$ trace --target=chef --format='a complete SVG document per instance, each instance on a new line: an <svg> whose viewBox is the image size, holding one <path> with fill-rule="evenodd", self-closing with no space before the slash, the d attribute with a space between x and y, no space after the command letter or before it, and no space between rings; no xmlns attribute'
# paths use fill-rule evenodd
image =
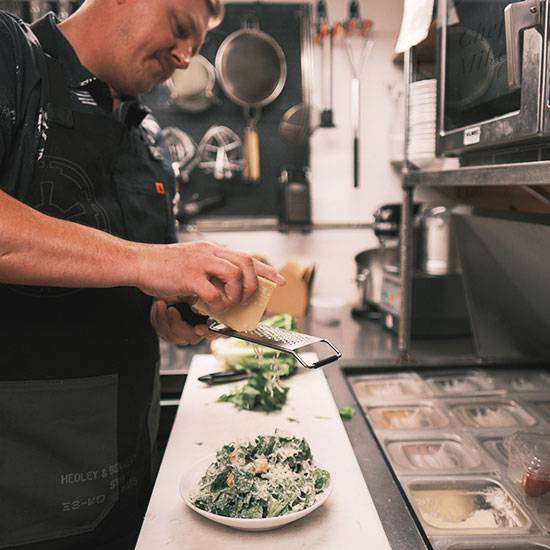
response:
<svg viewBox="0 0 550 550"><path fill-rule="evenodd" d="M150 493L159 406L158 335L170 342L197 343L206 333L206 326L190 327L169 304L198 295L214 313L250 299L257 286L257 274L283 285L284 281L274 270L247 255L205 242L176 244L171 205L175 185L164 155L158 125L135 97L170 77L175 69L185 69L203 41L207 31L219 22L224 12L219 0L90 0L61 24L50 14L29 27L15 17L0 11L0 549L133 549ZM222 292L211 283L213 277L223 282Z"/></svg>

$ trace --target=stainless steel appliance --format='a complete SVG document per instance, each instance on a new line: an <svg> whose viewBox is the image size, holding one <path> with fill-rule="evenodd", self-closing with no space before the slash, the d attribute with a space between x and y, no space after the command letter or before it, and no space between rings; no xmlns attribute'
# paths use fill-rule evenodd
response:
<svg viewBox="0 0 550 550"><path fill-rule="evenodd" d="M471 333L467 306L462 278L460 274L431 275L420 272L414 272L412 284L411 325L412 329L411 336L415 338L460 337L468 337ZM387 329L393 332L398 332L401 297L400 275L398 268L386 267L383 277L380 307L382 324Z"/></svg>
<svg viewBox="0 0 550 550"><path fill-rule="evenodd" d="M439 46L439 103L437 144L438 154L453 155L479 150L540 142L550 137L550 106L548 98L548 34L549 12L548 4L543 0L438 0L438 20L440 25Z"/></svg>

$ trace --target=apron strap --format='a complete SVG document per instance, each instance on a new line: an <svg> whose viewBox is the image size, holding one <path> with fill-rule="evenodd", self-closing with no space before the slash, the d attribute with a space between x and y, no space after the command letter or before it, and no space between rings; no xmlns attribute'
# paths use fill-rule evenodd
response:
<svg viewBox="0 0 550 550"><path fill-rule="evenodd" d="M49 19L50 15L46 15L31 25L31 29L38 39L45 54L45 58L48 77L48 90L46 108L48 120L69 128L73 127L73 119L70 94L66 85L62 66L58 58L58 51L56 41L51 31Z"/></svg>

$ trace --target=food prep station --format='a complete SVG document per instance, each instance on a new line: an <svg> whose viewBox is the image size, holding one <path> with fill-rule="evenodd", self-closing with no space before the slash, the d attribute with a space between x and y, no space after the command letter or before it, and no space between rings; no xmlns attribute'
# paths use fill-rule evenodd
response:
<svg viewBox="0 0 550 550"><path fill-rule="evenodd" d="M347 305L335 323L321 323L311 310L297 321L300 332L325 338L342 352L342 360L319 369L303 369L283 383L290 389L288 403L278 412L250 412L216 401L228 386L205 386L198 378L220 370L207 341L189 347L162 343L159 450L163 456L136 550L270 549L356 550L550 550L550 372L549 317L550 240L550 106L547 93L550 31L550 2L530 0L507 2L484 0L436 0L432 11L430 1L404 0L400 5L428 5L427 41L408 45L390 64L402 83L403 119L391 132L390 163L398 172L372 170L365 160L378 161L380 136L360 142L361 71L370 54L393 58L395 45L383 36L395 21L372 22L360 13L361 2L353 1L327 6L328 2L227 2L225 19L193 60L193 87L179 71L169 82L144 95L144 102L159 121L179 187L175 208L181 240L196 240L202 223L207 240L232 231L255 232L266 256L277 239L261 241L265 231L289 238L280 249L324 254L325 265L340 261L345 238L315 238L321 231L368 230L371 248L361 251L364 233L355 242L356 281L346 280L362 297L353 305L338 295L342 280L330 298ZM275 531L257 532L234 529L206 519L185 505L184 475L223 444L279 431L308 439L317 461L331 473L331 492L321 506ZM217 50L231 51L231 38L257 33L263 40L275 85L256 103L235 95ZM415 190L475 188L497 188L487 210L415 203ZM0 6L32 21L53 7L62 20L81 5L81 1L4 0ZM369 65L368 109L399 112L402 104L381 102L383 93L394 87L380 77L382 65ZM348 221L348 210L372 198L364 193L366 176L378 201L387 197L378 191L393 177L401 203L377 205L375 212L354 209L354 221ZM503 188L526 191L541 207L539 214L496 201ZM350 113L333 118L333 107L343 107L341 82L351 83ZM506 47L514 50L513 89L505 84ZM467 63L478 68L465 77L448 68ZM439 170L443 154L461 158L448 169ZM493 33L494 9L499 9L503 32ZM344 140L347 152L323 164ZM338 415L341 407L353 407L356 413L347 420ZM315 210L328 205L324 220L314 220ZM234 60L236 68L252 66L250 58ZM357 52L351 51L348 29L358 44ZM320 112L314 107L313 91L321 96ZM333 59L346 66L345 80ZM378 17L387 7L375 0ZM464 35L454 25L461 14ZM461 203L457 194L442 202ZM327 195L319 201L314 184ZM485 69L476 47L490 63ZM439 18L438 37L434 33L436 13ZM328 18L328 7L341 16ZM472 47L461 48L464 36ZM319 144L309 143L315 131ZM422 44L430 43L427 59Z"/></svg>

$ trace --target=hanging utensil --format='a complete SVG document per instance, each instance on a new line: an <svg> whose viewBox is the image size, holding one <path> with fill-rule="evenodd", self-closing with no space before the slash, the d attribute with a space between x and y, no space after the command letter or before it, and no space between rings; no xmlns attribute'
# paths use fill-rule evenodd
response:
<svg viewBox="0 0 550 550"><path fill-rule="evenodd" d="M256 16L249 16L243 20L243 28L230 34L221 44L216 55L215 66L221 87L230 100L243 107L246 124L244 140L244 157L243 178L249 181L259 181L261 173L260 158L260 147L257 127L261 114L261 108L273 102L280 94L286 82L287 67L284 53L278 43L268 34L260 30Z"/></svg>
<svg viewBox="0 0 550 550"><path fill-rule="evenodd" d="M310 6L305 6L300 15L301 21L300 29L301 37L301 61L302 97L302 102L289 108L285 113L279 127L279 133L282 139L288 143L294 145L302 145L308 142L309 138L313 132L320 124L318 111L311 105L311 88L313 64L312 51L311 20Z"/></svg>
<svg viewBox="0 0 550 550"><path fill-rule="evenodd" d="M205 134L201 140L198 147L198 154L200 158L199 166L204 172L213 174L215 179L219 180L232 178L234 172L242 171L242 143L240 138L234 131L227 127L223 126L212 126Z"/></svg>
<svg viewBox="0 0 550 550"><path fill-rule="evenodd" d="M197 145L191 137L180 129L176 127L167 127L162 130L163 136L169 152L173 170L175 175L179 182L185 183L189 181L189 175L198 162L197 149Z"/></svg>
<svg viewBox="0 0 550 550"><path fill-rule="evenodd" d="M185 112L196 113L202 112L206 110L216 103L217 99L214 93L215 79L215 70L211 63L204 57L200 55L195 55L190 59L189 66L185 69L177 69L174 73L171 78L166 81L166 86L170 93L170 101Z"/></svg>
<svg viewBox="0 0 550 550"><path fill-rule="evenodd" d="M320 127L325 128L331 128L335 127L333 119L333 47L334 39L337 35L340 29L340 23L335 23L332 27L329 22L326 2L320 0L317 4L317 21L315 42L321 45L321 110Z"/></svg>
<svg viewBox="0 0 550 550"><path fill-rule="evenodd" d="M225 336L233 337L289 354L295 357L301 365L307 368L318 368L339 359L342 354L333 344L326 339L297 332L273 327L260 323L254 330L242 332L236 331L210 318L195 313L187 303L181 302L173 306L178 310L183 320L193 325L200 324L206 324L209 330ZM329 355L311 363L307 361L300 352L307 348L320 343L331 350Z"/></svg>
<svg viewBox="0 0 550 550"><path fill-rule="evenodd" d="M344 31L344 41L349 64L352 75L351 86L351 112L353 132L353 155L354 177L354 187L359 188L359 168L360 112L361 74L366 61L370 55L373 45L373 41L367 38L373 22L369 20L364 20L360 19L359 2L356 0L352 0L349 5L349 16L347 21L343 23ZM352 37L355 35L360 37L359 43L360 45L358 54L354 52Z"/></svg>

